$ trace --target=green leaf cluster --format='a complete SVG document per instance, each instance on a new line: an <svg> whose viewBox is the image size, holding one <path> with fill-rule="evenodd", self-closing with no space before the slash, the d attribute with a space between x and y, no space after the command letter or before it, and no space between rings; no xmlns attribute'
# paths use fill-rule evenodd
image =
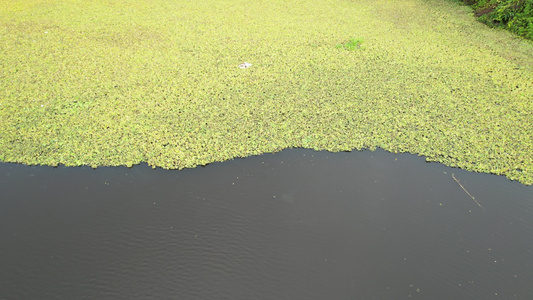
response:
<svg viewBox="0 0 533 300"><path fill-rule="evenodd" d="M350 40L344 43L338 44L337 43L336 48L341 49L343 49L351 51L355 50L360 49L363 42L363 39L350 39Z"/></svg>
<svg viewBox="0 0 533 300"><path fill-rule="evenodd" d="M533 0L467 0L466 2L473 5L476 13L480 18L481 21L492 26L506 28L515 33L528 39L533 40Z"/></svg>

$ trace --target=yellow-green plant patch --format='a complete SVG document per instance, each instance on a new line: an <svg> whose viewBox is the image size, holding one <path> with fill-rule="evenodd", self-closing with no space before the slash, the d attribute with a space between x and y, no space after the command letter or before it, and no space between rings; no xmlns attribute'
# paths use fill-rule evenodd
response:
<svg viewBox="0 0 533 300"><path fill-rule="evenodd" d="M422 0L383 1L377 0L345 1L239 1L235 0L177 1L88 1L82 0L44 1L15 0L6 2L0 10L0 161L52 165L133 165L144 161L153 166L177 169L295 147L341 151L380 147L393 152L413 152L432 160L478 172L501 174L525 184L533 184L533 44L506 32L493 30L476 21L469 8L452 1Z"/></svg>

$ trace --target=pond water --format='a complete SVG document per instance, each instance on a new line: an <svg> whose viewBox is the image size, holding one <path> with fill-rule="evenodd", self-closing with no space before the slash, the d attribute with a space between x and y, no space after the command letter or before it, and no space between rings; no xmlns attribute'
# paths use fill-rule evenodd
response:
<svg viewBox="0 0 533 300"><path fill-rule="evenodd" d="M0 164L0 299L378 299L533 299L533 188L497 176L473 173L425 162L423 158L408 154L391 154L381 150L344 153L333 153L289 148L279 153L239 159L183 171L154 169L142 164L131 168L58 168ZM452 173L481 206L477 204L452 177Z"/></svg>

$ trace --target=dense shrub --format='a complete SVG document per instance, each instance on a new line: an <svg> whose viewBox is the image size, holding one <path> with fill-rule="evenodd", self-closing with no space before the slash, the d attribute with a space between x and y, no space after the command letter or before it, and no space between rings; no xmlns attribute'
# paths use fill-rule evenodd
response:
<svg viewBox="0 0 533 300"><path fill-rule="evenodd" d="M482 22L494 27L505 27L517 34L526 38L533 40L533 0L464 0L464 2L471 5L475 10L475 14L479 17Z"/></svg>

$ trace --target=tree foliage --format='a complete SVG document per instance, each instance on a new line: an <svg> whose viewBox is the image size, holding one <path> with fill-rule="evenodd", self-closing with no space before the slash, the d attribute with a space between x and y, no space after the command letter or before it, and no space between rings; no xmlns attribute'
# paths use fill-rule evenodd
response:
<svg viewBox="0 0 533 300"><path fill-rule="evenodd" d="M494 27L504 27L515 33L528 39L533 40L533 0L464 0L464 2L471 5L475 10L475 14L483 22Z"/></svg>

